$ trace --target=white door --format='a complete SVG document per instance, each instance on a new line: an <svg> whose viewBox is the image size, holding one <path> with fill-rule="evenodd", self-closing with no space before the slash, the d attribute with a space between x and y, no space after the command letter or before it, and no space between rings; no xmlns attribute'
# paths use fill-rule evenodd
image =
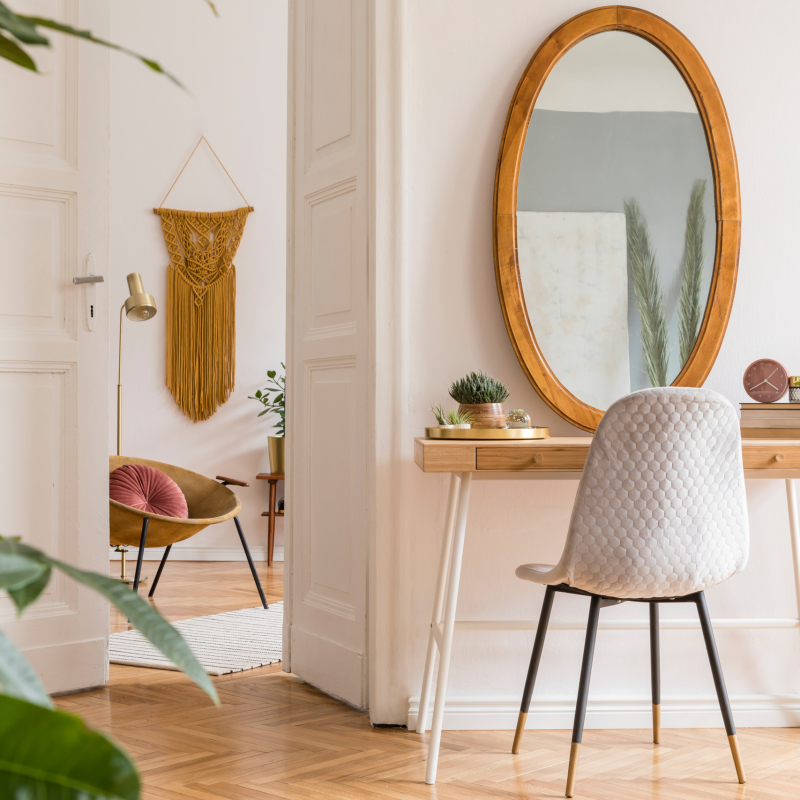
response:
<svg viewBox="0 0 800 800"><path fill-rule="evenodd" d="M53 50L33 49L41 75L0 61L0 489L0 534L14 536L74 565L108 574L108 502L107 498L108 402L107 396L108 336L107 284L91 289L72 285L72 278L89 271L88 253L93 253L96 274L107 275L108 215L108 53L102 48L53 33ZM18 621L7 597L0 598L0 627L11 636L40 672L49 691L65 691L104 683L107 678L108 606L103 600L58 574L35 605ZM16 12L53 17L107 36L108 0L18 0L13 5Z"/></svg>
<svg viewBox="0 0 800 800"><path fill-rule="evenodd" d="M369 417L368 394L368 249L367 0L294 0L290 13L289 202L287 364L287 589L284 669L362 709L367 707L367 450Z"/></svg>

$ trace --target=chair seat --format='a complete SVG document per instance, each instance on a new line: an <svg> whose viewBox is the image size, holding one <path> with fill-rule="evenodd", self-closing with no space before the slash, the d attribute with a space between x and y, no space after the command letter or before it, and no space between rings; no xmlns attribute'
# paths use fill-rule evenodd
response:
<svg viewBox="0 0 800 800"><path fill-rule="evenodd" d="M515 574L518 578L531 581L535 583L546 585L557 585L566 582L566 571L562 565L526 564L518 567Z"/></svg>

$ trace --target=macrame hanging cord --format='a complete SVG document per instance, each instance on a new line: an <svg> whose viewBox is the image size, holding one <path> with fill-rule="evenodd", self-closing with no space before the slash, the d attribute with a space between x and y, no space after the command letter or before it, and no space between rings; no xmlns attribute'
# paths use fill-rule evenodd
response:
<svg viewBox="0 0 800 800"><path fill-rule="evenodd" d="M160 217L170 260L168 269L166 383L178 406L195 422L209 419L229 397L235 385L235 321L236 275L233 260L241 240L248 214L253 210L249 205L235 210L220 212L199 212L160 208L154 210Z"/></svg>

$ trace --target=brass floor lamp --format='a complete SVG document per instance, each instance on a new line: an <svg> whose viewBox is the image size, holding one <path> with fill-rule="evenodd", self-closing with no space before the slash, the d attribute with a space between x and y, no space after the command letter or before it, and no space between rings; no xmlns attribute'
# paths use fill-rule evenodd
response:
<svg viewBox="0 0 800 800"><path fill-rule="evenodd" d="M121 434L122 390L121 377L122 371L122 344L123 320L125 316L132 321L146 321L154 317L157 312L156 304L152 295L145 293L140 273L132 273L127 276L129 296L121 307L120 318L119 353L117 396L117 443L116 452L117 456L121 456ZM126 561L127 547L118 544L115 550L121 553L121 567L120 580L125 583L133 583L132 579L128 578L126 571Z"/></svg>

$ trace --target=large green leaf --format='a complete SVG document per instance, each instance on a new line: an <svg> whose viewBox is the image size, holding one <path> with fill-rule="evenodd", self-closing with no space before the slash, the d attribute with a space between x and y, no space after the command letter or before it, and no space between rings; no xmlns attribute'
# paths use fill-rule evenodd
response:
<svg viewBox="0 0 800 800"><path fill-rule="evenodd" d="M48 572L48 567L26 556L11 552L0 552L0 589L4 588L22 586L38 579L43 573Z"/></svg>
<svg viewBox="0 0 800 800"><path fill-rule="evenodd" d="M203 689L215 703L219 704L217 693L208 675L199 663L180 633L143 599L124 585L115 580L97 573L82 570L52 558L37 549L24 544L17 539L0 537L0 559L5 554L17 555L62 571L77 581L94 589L110 600L151 643L173 662L189 677Z"/></svg>
<svg viewBox="0 0 800 800"><path fill-rule="evenodd" d="M90 586L110 600L149 641L180 668L189 677L203 689L215 703L219 704L216 691L207 673L199 663L180 633L171 625L151 606L125 585L115 580L99 574L78 569L54 559L48 559L49 563L85 585Z"/></svg>
<svg viewBox="0 0 800 800"><path fill-rule="evenodd" d="M96 37L89 30L81 30L50 19L40 17L17 15L19 19L37 26L54 30L93 42L129 55L139 60L151 69L166 76L180 87L185 88L176 77L167 72L155 61L140 55L126 48Z"/></svg>
<svg viewBox="0 0 800 800"><path fill-rule="evenodd" d="M29 21L18 16L7 7L4 3L0 2L0 27L6 30L18 40L26 44L39 45L48 45L49 41L37 31L35 25Z"/></svg>
<svg viewBox="0 0 800 800"><path fill-rule="evenodd" d="M52 703L31 666L8 638L0 630L0 686L5 694L48 708L52 707Z"/></svg>
<svg viewBox="0 0 800 800"><path fill-rule="evenodd" d="M0 57L32 71L37 71L36 65L29 55L13 41L7 38L0 33Z"/></svg>
<svg viewBox="0 0 800 800"><path fill-rule="evenodd" d="M100 733L91 730L78 718L60 711L45 708L14 698L0 695L0 798L34 800L137 800L140 792L140 781L134 765L128 756Z"/></svg>
<svg viewBox="0 0 800 800"><path fill-rule="evenodd" d="M36 578L19 585L7 587L7 591L16 605L19 614L21 615L25 608L37 599L48 584L51 576L51 567L45 567L44 571Z"/></svg>

